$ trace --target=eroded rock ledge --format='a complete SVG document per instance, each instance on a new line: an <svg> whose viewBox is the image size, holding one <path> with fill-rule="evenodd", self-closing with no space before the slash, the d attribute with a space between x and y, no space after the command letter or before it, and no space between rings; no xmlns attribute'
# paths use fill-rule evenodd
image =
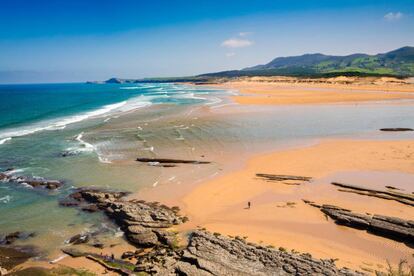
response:
<svg viewBox="0 0 414 276"><path fill-rule="evenodd" d="M174 252L158 251L159 253L149 258L142 257L136 270L158 275L361 275L360 273L349 270L345 268L341 269L337 268L332 260L319 260L312 258L310 254L297 254L264 247L259 245L251 244L240 238L233 239L204 231L195 231L190 234L188 246L183 250Z"/></svg>
<svg viewBox="0 0 414 276"><path fill-rule="evenodd" d="M61 201L61 204L67 206L78 206L83 210L89 211L94 210L103 210L107 216L111 218L121 227L125 234L128 241L137 246L142 247L150 247L161 244L168 245L175 243L175 234L168 230L168 228L186 221L186 218L178 214L180 208L176 207L170 208L155 202L149 202L134 200L125 200L122 198L128 194L124 192L105 191L97 189L84 188L78 190L70 195L68 200Z"/></svg>
<svg viewBox="0 0 414 276"><path fill-rule="evenodd" d="M256 176L257 177L266 181L273 182L280 182L287 185L300 185L305 182L310 182L312 179L312 177L301 176L283 175L266 174L262 173L257 173Z"/></svg>
<svg viewBox="0 0 414 276"><path fill-rule="evenodd" d="M387 186L387 190L370 189L370 188L359 186L347 184L336 182L332 182L331 184L341 188L337 191L352 193L355 193L361 195L369 196L389 200L393 200L407 205L414 206L414 194L402 193L396 188L391 186Z"/></svg>
<svg viewBox="0 0 414 276"><path fill-rule="evenodd" d="M67 207L76 205L81 208L85 206L94 206L99 210L104 211L107 216L111 218L125 231L126 239L139 248L136 252L124 252L123 258L131 260L136 259L137 263L133 267L133 271L154 275L361 275L361 273L344 268L338 269L333 260L319 260L314 258L309 254L299 254L248 243L242 238L234 238L225 237L217 233L212 234L206 231L200 230L189 233L188 244L180 248L176 242L176 234L168 230L171 226L185 222L186 218L180 215L178 207L169 207L155 203L133 200L129 201L122 199L127 193L106 191L88 188L76 190L64 203ZM79 255L84 256L86 252Z"/></svg>
<svg viewBox="0 0 414 276"><path fill-rule="evenodd" d="M337 206L324 204L325 205L319 205L305 199L304 202L320 209L324 213L331 218L338 224L358 229L365 230L373 234L389 238L397 241L404 242L407 246L414 247L414 220L405 220L400 218L374 214L375 215L365 214L361 214L353 212L350 210L342 208Z"/></svg>

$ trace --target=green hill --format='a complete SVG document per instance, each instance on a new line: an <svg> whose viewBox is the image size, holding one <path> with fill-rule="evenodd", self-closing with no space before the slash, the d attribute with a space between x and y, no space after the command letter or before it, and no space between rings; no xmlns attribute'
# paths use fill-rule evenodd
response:
<svg viewBox="0 0 414 276"><path fill-rule="evenodd" d="M368 76L372 75L406 77L414 75L414 47L407 46L387 53L374 55L360 54L355 54L344 56L336 56L320 54L307 54L299 56L285 57L279 57L266 64L251 67L240 70L227 71L205 74L199 76L221 77L250 76L270 76L275 75L298 76L324 76L347 75L353 75Z"/></svg>

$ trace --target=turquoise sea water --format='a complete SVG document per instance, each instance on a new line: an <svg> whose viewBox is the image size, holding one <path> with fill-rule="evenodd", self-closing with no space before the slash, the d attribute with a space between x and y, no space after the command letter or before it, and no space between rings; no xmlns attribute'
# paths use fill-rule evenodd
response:
<svg viewBox="0 0 414 276"><path fill-rule="evenodd" d="M191 104L202 102L204 98L195 96L193 92L199 93L209 93L201 89L193 89L167 84L156 85L146 84L128 85L108 84L104 85L96 84L30 84L26 85L0 85L0 145L14 137L18 137L44 130L63 128L69 124L79 122L93 116L103 115L112 111L124 111L159 103Z"/></svg>
<svg viewBox="0 0 414 276"><path fill-rule="evenodd" d="M105 85L93 84L35 84L33 85L0 85L0 171L11 168L15 169L14 174L63 180L65 184L59 191L53 192L31 189L26 186L0 182L0 234L15 231L35 231L38 237L29 242L49 251L72 235L100 225L100 215L92 215L79 214L75 209L63 208L58 205L58 200L65 197L74 187L96 185L131 191L138 187L131 187L130 183L116 185L116 181L122 182L130 178L123 169L111 168L108 156L112 156L106 149L112 145L111 140L123 136L118 130L110 137L106 134L95 134L94 130L110 124L112 121L132 111L143 110L137 117L145 119L149 116L158 118L165 113L174 114L176 110L186 110L189 106L213 104L220 100L213 95L218 91L173 84L109 84ZM137 175L141 176L145 173L145 169L137 171ZM66 158L61 155L66 152L74 154ZM119 174L124 174L122 178L118 178ZM127 140L121 143L128 145ZM151 112L154 107L157 111Z"/></svg>

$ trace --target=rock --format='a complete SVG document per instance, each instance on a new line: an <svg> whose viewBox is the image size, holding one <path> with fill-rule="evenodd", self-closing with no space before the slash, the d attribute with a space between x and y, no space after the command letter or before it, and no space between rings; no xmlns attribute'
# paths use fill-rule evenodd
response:
<svg viewBox="0 0 414 276"><path fill-rule="evenodd" d="M74 244L80 244L87 243L90 239L90 235L88 234L78 234L70 238L67 242L67 243Z"/></svg>
<svg viewBox="0 0 414 276"><path fill-rule="evenodd" d="M145 162L151 164L195 164L210 164L211 162L206 161L186 160L176 159L156 158L137 158L136 161L141 162Z"/></svg>
<svg viewBox="0 0 414 276"><path fill-rule="evenodd" d="M30 186L34 188L40 187L52 190L56 189L62 186L64 184L60 181L56 180L50 180L38 177L32 178L33 177L21 176L16 176L6 171L7 172L0 173L0 180L4 182L14 183L18 184L22 184Z"/></svg>
<svg viewBox="0 0 414 276"><path fill-rule="evenodd" d="M75 258L78 257L84 257L85 255L85 253L77 249L73 248L64 248L60 250L62 251L62 252L70 256Z"/></svg>
<svg viewBox="0 0 414 276"><path fill-rule="evenodd" d="M67 150L60 153L61 158L62 157L67 157L76 156L80 154L82 152L75 150Z"/></svg>
<svg viewBox="0 0 414 276"><path fill-rule="evenodd" d="M84 206L81 209L84 211L91 212L95 212L99 211L99 209L96 205L92 204Z"/></svg>
<svg viewBox="0 0 414 276"><path fill-rule="evenodd" d="M158 248L151 252L143 256L139 257L136 266L136 271L159 275L362 275L361 273L355 272L344 268L340 269L336 267L333 261L329 260L318 260L313 258L308 254L299 254L284 252L252 244L248 244L244 241L239 239L232 239L222 236L216 235L203 231L196 231L190 234L189 243L185 249L181 250L162 249Z"/></svg>
<svg viewBox="0 0 414 276"><path fill-rule="evenodd" d="M93 243L92 246L96 248L102 249L106 246L102 243L96 242L98 243Z"/></svg>
<svg viewBox="0 0 414 276"><path fill-rule="evenodd" d="M127 226L127 231L126 235L127 235L129 241L136 245L143 247L151 247L156 245L159 244L158 237L152 230L151 228L146 228L142 226L138 225L132 225L128 227Z"/></svg>
<svg viewBox="0 0 414 276"><path fill-rule="evenodd" d="M393 200L407 205L414 206L414 195L397 191L396 188L389 190L378 190L359 186L341 183L336 182L332 182L331 184L345 189L337 189L342 192L355 193L361 195L370 196L384 199L389 200ZM391 187L390 185L386 187Z"/></svg>
<svg viewBox="0 0 414 276"><path fill-rule="evenodd" d="M123 259L129 259L135 257L135 252L129 251L125 252L124 252L121 257Z"/></svg>
<svg viewBox="0 0 414 276"><path fill-rule="evenodd" d="M64 200L59 200L59 205L66 207L70 207L79 206L80 204L81 203L77 201L72 199L62 199Z"/></svg>
<svg viewBox="0 0 414 276"><path fill-rule="evenodd" d="M299 176L285 175L279 175L269 174L257 173L256 175L258 178L273 182L282 182L283 184L290 185L300 185L302 181L303 182L310 182L312 179L312 177Z"/></svg>
<svg viewBox="0 0 414 276"><path fill-rule="evenodd" d="M393 132L408 131L414 131L414 129L410 128L381 128L380 131L388 131Z"/></svg>
<svg viewBox="0 0 414 276"><path fill-rule="evenodd" d="M20 264L21 264L25 262L29 259L37 255L33 247L16 247L4 246L0 246L0 265L3 269L10 270Z"/></svg>
<svg viewBox="0 0 414 276"><path fill-rule="evenodd" d="M70 200L78 203L79 207L83 210L102 210L106 215L114 220L121 228L125 233L127 239L131 243L141 247L150 247L158 245L168 246L175 239L172 236L160 230L162 228L168 228L184 222L185 218L179 215L177 208L170 208L164 205L149 202L133 200L127 201L122 199L128 193L96 189L97 188L82 188L69 195Z"/></svg>
<svg viewBox="0 0 414 276"><path fill-rule="evenodd" d="M24 240L35 236L35 233L33 232L28 232L30 233L17 231L16 232L10 233L3 236L0 235L0 245L10 245L14 243L15 241L20 240Z"/></svg>
<svg viewBox="0 0 414 276"><path fill-rule="evenodd" d="M124 232L128 241L137 246L146 249L136 252L125 252L121 258L125 259L136 258L137 262L132 268L135 272L146 273L152 275L359 275L359 273L344 269L337 268L332 260L314 260L309 254L298 254L280 251L253 244L247 243L242 239L231 239L217 234L213 234L203 231L196 231L190 234L188 245L183 248L178 248L176 233L168 230L171 226L182 223L184 218L178 214L179 208L170 208L155 202L147 202L139 200L123 200L125 193L83 188L76 191L68 197L79 202L79 209L84 205L93 204L116 222ZM76 256L83 256L90 258L105 266L112 265L112 261L108 263L102 256L86 254L65 249L65 253ZM130 269L131 264L123 263L123 273Z"/></svg>
<svg viewBox="0 0 414 276"><path fill-rule="evenodd" d="M320 210L335 221L335 223L346 226L362 230L366 230L370 233L392 239L398 241L403 242L409 246L414 248L414 221L410 220L406 220L399 218L380 215L373 215L359 214L343 208L331 205L321 205Z"/></svg>

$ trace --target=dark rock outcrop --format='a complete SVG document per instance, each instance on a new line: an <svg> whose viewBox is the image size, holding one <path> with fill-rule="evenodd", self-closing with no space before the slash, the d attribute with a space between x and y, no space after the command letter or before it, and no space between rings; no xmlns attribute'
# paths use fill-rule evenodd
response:
<svg viewBox="0 0 414 276"><path fill-rule="evenodd" d="M72 236L68 241L67 239L67 243L74 244L80 244L87 243L90 239L90 235L88 234L78 234L74 236Z"/></svg>
<svg viewBox="0 0 414 276"><path fill-rule="evenodd" d="M275 182L280 182L287 185L300 185L304 182L310 182L312 179L312 177L299 176L285 175L279 175L269 174L257 173L256 176L257 177L266 181Z"/></svg>
<svg viewBox="0 0 414 276"><path fill-rule="evenodd" d="M114 220L123 230L128 240L133 244L142 247L150 247L162 244L167 246L174 241L175 235L166 230L174 225L181 223L186 219L178 214L179 208L172 208L156 203L134 200L127 201L122 199L127 193L121 192L106 191L97 189L80 189L70 195L68 200L64 201L64 206L73 206L78 205L83 211L87 205L89 210L93 206L98 209L104 211L106 215Z"/></svg>
<svg viewBox="0 0 414 276"><path fill-rule="evenodd" d="M380 131L398 132L405 131L414 131L414 129L410 128L381 128Z"/></svg>
<svg viewBox="0 0 414 276"><path fill-rule="evenodd" d="M170 164L208 164L212 163L208 161L186 160L174 159L160 158L137 158L136 161L141 162L143 162L153 164L166 164L168 165L162 165L165 166L173 167L174 166Z"/></svg>
<svg viewBox="0 0 414 276"><path fill-rule="evenodd" d="M79 208L86 204L95 206L118 224L123 230L129 242L142 249L135 252L129 251L122 255L123 259L136 259L137 263L132 266L132 270L152 275L359 275L359 273L351 271L345 268L341 269L336 267L333 260L320 260L312 258L310 254L299 254L286 252L248 243L240 238L233 239L203 231L190 232L188 244L184 247L178 246L176 234L168 229L174 225L183 223L186 219L178 214L180 208L176 207L170 208L155 202L147 202L139 200L124 200L125 193L83 188L76 191L70 195L69 199L76 202ZM112 267L113 260L107 260L101 256L81 252L73 248L64 248L64 252L74 257L84 256L100 263L106 267ZM120 272L127 273L131 268L128 262L117 261L116 266L122 265L124 269Z"/></svg>
<svg viewBox="0 0 414 276"><path fill-rule="evenodd" d="M414 220L406 220L399 218L375 214L373 215L355 213L347 209L332 205L318 205L310 202L312 206L320 208L321 211L331 218L338 224L362 230L365 230L373 234L381 236L405 243L410 247L414 247ZM306 203L310 203L305 201Z"/></svg>
<svg viewBox="0 0 414 276"><path fill-rule="evenodd" d="M0 245L10 245L14 243L15 241L20 240L24 240L35 236L35 233L33 232L25 232L15 231L17 232L10 233L2 236L1 234L0 237Z"/></svg>
<svg viewBox="0 0 414 276"><path fill-rule="evenodd" d="M337 268L332 260L320 260L312 258L310 254L299 254L282 251L248 243L242 239L232 239L222 236L216 235L203 231L196 231L190 234L189 243L185 249L175 251L170 249L160 248L143 256L138 256L138 262L136 266L136 271L148 273L152 275L360 275L360 273L354 272L345 268L341 269Z"/></svg>
<svg viewBox="0 0 414 276"><path fill-rule="evenodd" d="M77 150L64 150L66 151L62 151L59 155L61 157L68 157L80 155L81 152Z"/></svg>
<svg viewBox="0 0 414 276"><path fill-rule="evenodd" d="M25 185L32 186L30 187L36 188L40 187L52 190L56 189L62 186L64 184L60 181L56 180L50 180L39 177L17 176L16 176L11 173L7 171L6 172L0 173L0 181Z"/></svg>
<svg viewBox="0 0 414 276"><path fill-rule="evenodd" d="M338 190L342 192L355 193L361 195L371 196L388 200L393 200L407 205L414 206L414 195L406 193L399 192L397 188L393 187L388 190L379 190L353 185L335 182L333 182L330 184L343 188ZM386 186L389 187L391 186Z"/></svg>
<svg viewBox="0 0 414 276"><path fill-rule="evenodd" d="M4 246L0 246L0 267L1 267L6 270L10 270L18 265L23 263L29 259L37 255L33 247L16 247Z"/></svg>

